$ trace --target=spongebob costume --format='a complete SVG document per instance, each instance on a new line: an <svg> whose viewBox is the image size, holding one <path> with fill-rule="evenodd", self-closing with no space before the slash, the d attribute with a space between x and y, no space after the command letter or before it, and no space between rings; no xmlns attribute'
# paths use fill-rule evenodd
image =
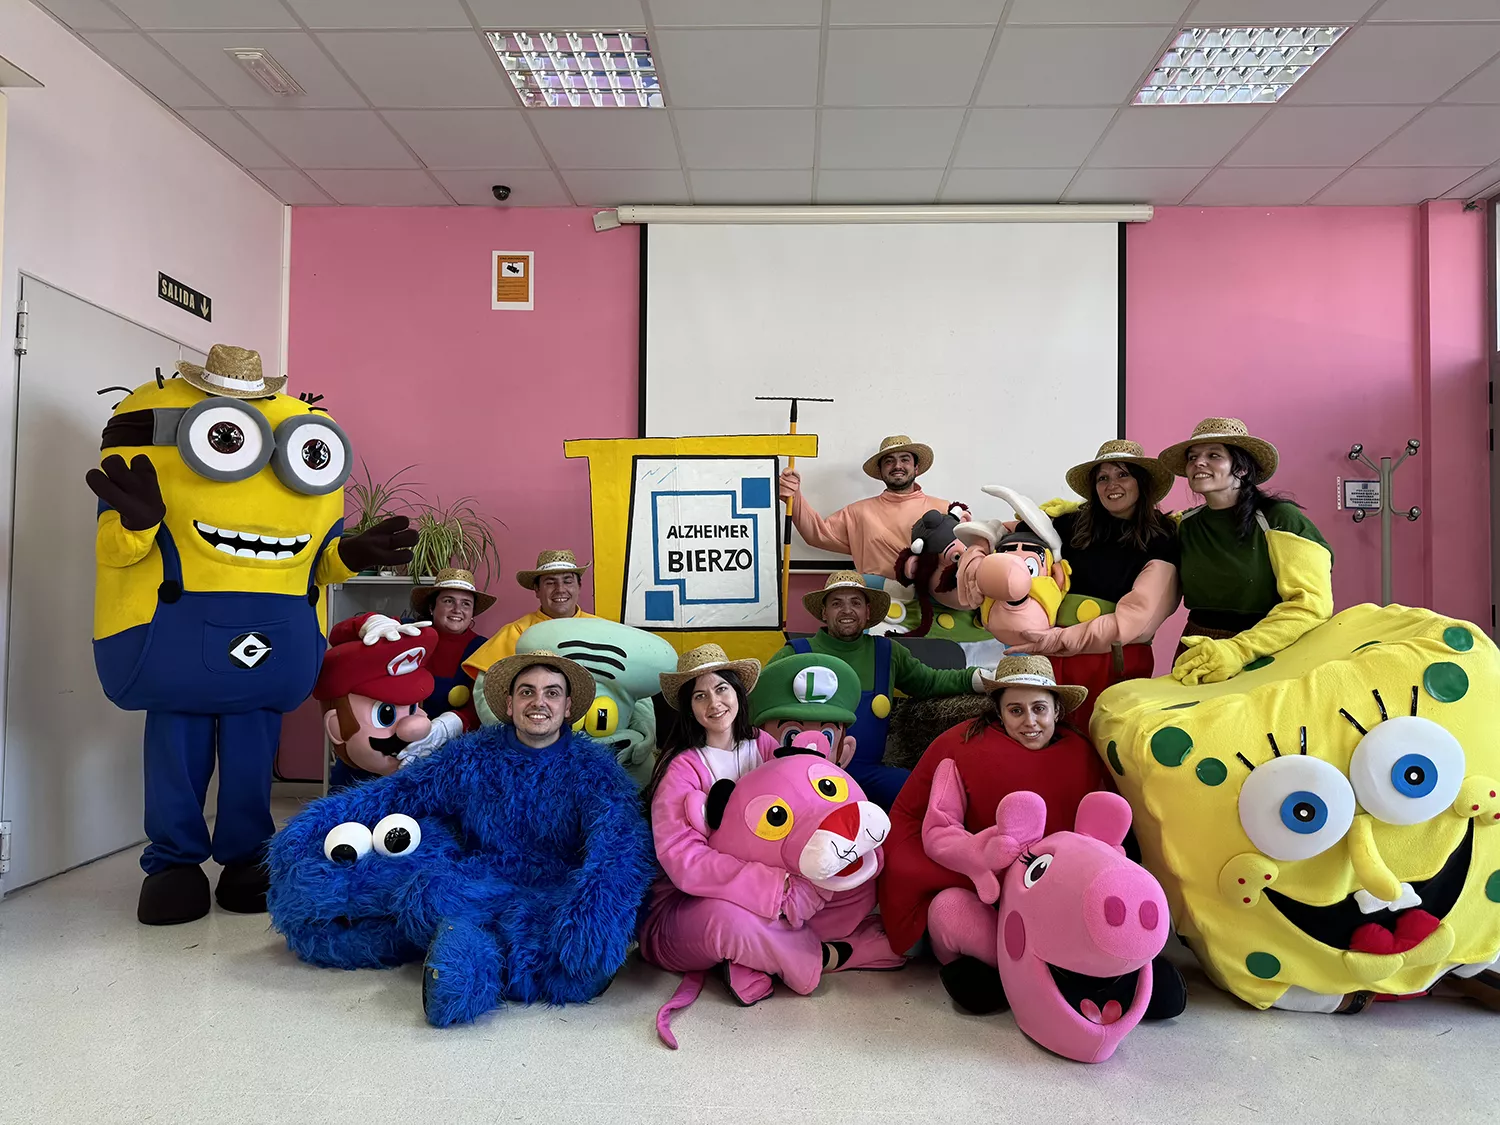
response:
<svg viewBox="0 0 1500 1125"><path fill-rule="evenodd" d="M1493 737L1500 700L1500 651L1477 627L1424 609L1360 605L1340 613L1272 656L1260 656L1229 682L1187 685L1170 677L1122 682L1103 694L1092 717L1091 736L1133 809L1144 860L1167 891L1178 931L1216 983L1254 1006L1328 1012L1351 1009L1352 998L1422 994L1448 973L1470 978L1493 967L1500 949L1500 748Z"/></svg>
<svg viewBox="0 0 1500 1125"><path fill-rule="evenodd" d="M278 392L286 380L262 377L257 353L216 344L203 367L179 363L180 378L157 379L134 390L117 405L103 432L101 465L86 478L100 501L96 536L95 661L102 688L117 707L146 711L144 757L146 850L138 919L145 924L172 924L202 917L209 909L208 882L199 865L210 856L225 867L214 894L223 908L244 913L265 910L264 847L275 829L269 807L272 762L280 738L281 716L304 702L316 681L325 645L326 613L321 588L372 564L406 561L414 535L399 518L341 542L344 484L353 463L349 441L325 412ZM220 780L217 817L211 840L202 809L217 757Z"/></svg>

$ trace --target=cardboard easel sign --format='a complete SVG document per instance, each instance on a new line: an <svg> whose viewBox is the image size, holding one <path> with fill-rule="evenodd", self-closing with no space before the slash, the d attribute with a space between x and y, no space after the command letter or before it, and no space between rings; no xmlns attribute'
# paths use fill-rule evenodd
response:
<svg viewBox="0 0 1500 1125"><path fill-rule="evenodd" d="M534 306L534 251L500 251L492 251L492 310L532 311Z"/></svg>

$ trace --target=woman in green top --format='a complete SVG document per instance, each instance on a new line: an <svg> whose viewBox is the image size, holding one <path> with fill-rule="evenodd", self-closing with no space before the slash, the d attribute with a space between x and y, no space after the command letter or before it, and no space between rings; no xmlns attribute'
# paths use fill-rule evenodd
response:
<svg viewBox="0 0 1500 1125"><path fill-rule="evenodd" d="M1318 529L1292 500L1259 487L1275 473L1279 457L1273 444L1251 436L1240 419L1211 417L1199 423L1190 438L1163 451L1158 460L1175 474L1184 478L1205 503L1184 513L1180 527L1180 580L1189 617L1172 675L1185 684L1228 680L1257 659L1277 653L1332 616L1331 551Z"/></svg>

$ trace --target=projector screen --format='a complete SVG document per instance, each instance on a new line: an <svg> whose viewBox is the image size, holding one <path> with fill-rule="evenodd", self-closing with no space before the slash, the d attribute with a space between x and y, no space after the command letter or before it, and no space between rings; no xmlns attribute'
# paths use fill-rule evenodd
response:
<svg viewBox="0 0 1500 1125"><path fill-rule="evenodd" d="M642 437L785 433L789 403L756 401L759 395L832 398L832 403L806 402L799 409L799 432L819 435L819 457L798 462L805 498L822 516L884 487L860 468L885 435L903 433L934 448L935 465L919 482L930 495L969 503L976 519L1012 517L1004 502L980 493L982 484L1006 484L1039 501L1067 494L1063 473L1119 433L1123 390L1120 303L1121 226L1114 223L975 223L963 224L736 225L658 224L644 228ZM792 557L798 569L829 569L841 556L811 548L795 534Z"/></svg>

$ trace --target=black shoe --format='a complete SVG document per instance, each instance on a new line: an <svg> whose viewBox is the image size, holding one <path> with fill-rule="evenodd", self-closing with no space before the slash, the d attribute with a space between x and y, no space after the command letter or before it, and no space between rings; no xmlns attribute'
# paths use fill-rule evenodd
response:
<svg viewBox="0 0 1500 1125"><path fill-rule="evenodd" d="M1360 991L1346 994L1340 1004L1335 1010L1334 1014L1351 1015L1357 1014L1365 1010L1372 1002L1375 993L1368 991Z"/></svg>
<svg viewBox="0 0 1500 1125"><path fill-rule="evenodd" d="M962 956L940 968L940 980L957 1007L972 1014L985 1015L1007 1010L1009 1006L997 968L972 957Z"/></svg>
<svg viewBox="0 0 1500 1125"><path fill-rule="evenodd" d="M823 972L836 972L853 957L853 949L850 943L839 941L823 942Z"/></svg>
<svg viewBox="0 0 1500 1125"><path fill-rule="evenodd" d="M263 913L267 910L266 899L269 883L268 873L262 861L256 860L231 863L224 866L215 890L215 898L221 908L227 911L246 914Z"/></svg>
<svg viewBox="0 0 1500 1125"><path fill-rule="evenodd" d="M1184 1012L1187 1001L1187 989L1185 981L1179 969L1163 955L1159 955L1151 964L1152 980L1152 991L1150 1000L1142 1018L1146 1020L1162 1020L1174 1018Z"/></svg>
<svg viewBox="0 0 1500 1125"><path fill-rule="evenodd" d="M137 915L139 922L146 925L176 925L196 920L208 914L211 906L208 879L198 865L182 865L170 867L145 877L140 892Z"/></svg>

